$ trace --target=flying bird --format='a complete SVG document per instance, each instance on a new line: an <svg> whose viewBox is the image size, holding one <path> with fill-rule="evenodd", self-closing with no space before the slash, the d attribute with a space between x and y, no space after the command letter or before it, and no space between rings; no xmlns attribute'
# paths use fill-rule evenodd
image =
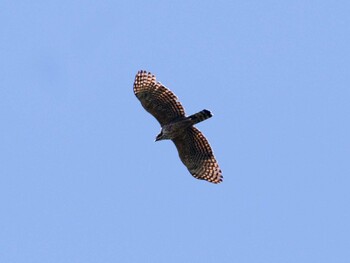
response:
<svg viewBox="0 0 350 263"><path fill-rule="evenodd" d="M169 139L173 141L178 151L180 159L194 177L201 180L205 180L212 183L221 183L223 178L222 172L213 154L213 152L206 138L194 125L213 116L210 111L205 109L190 116L186 116L184 109L175 94L160 83L152 73L141 70L136 75L133 88L134 93L141 103L144 108L157 119L161 126L161 131L157 136L155 141Z"/></svg>

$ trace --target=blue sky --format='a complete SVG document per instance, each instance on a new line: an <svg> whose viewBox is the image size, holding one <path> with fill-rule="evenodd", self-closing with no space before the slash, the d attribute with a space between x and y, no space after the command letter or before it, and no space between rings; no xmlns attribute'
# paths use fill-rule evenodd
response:
<svg viewBox="0 0 350 263"><path fill-rule="evenodd" d="M348 262L350 255L350 210L349 206L350 144L350 76L350 5L348 1L62 1L4 1L0 2L0 161L0 262L52 262ZM179 97L188 114L209 108L215 116L197 126L206 135L223 171L224 183L216 185L194 179L179 160L175 147L170 141L153 142L160 128L156 120L143 109L133 93L132 86L136 72L141 69L150 71Z"/></svg>

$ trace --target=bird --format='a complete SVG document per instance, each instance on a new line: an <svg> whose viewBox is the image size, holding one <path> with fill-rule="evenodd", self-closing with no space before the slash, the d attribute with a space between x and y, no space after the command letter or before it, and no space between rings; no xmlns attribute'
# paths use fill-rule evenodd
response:
<svg viewBox="0 0 350 263"><path fill-rule="evenodd" d="M181 161L185 165L192 176L197 179L207 181L216 184L221 183L223 179L222 172L215 158L211 147L203 133L198 129L193 126L213 116L211 112L205 109L187 117L184 108L175 94L162 84L156 80L155 75L142 69L136 73L133 89L134 93L141 103L144 109L156 118L161 127L161 131L156 137L155 141L168 140L172 140L176 147Z"/></svg>

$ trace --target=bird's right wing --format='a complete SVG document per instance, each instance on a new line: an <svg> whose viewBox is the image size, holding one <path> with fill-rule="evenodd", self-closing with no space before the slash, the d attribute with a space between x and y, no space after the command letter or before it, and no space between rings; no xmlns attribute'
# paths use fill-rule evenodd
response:
<svg viewBox="0 0 350 263"><path fill-rule="evenodd" d="M139 71L135 77L134 88L134 92L136 96L140 101L143 107L151 114L155 117L162 126L171 122L172 121L185 116L184 108L182 106L175 94L168 89L159 82L157 82L155 76L148 72L144 71Z"/></svg>
<svg viewBox="0 0 350 263"><path fill-rule="evenodd" d="M178 151L180 159L188 169L191 174L197 179L206 180L213 183L218 183L222 182L223 176L218 164L214 156L211 148L208 142L202 133L196 128L192 126L185 131L182 136L176 137L173 141Z"/></svg>

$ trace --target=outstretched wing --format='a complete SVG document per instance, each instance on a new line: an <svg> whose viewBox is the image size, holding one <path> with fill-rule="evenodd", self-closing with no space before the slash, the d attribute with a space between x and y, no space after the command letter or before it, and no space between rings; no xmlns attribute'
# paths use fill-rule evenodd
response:
<svg viewBox="0 0 350 263"><path fill-rule="evenodd" d="M171 122L181 117L184 117L185 115L184 109L175 94L169 90L159 82L157 82L155 76L148 72L144 71L139 71L135 77L134 88L134 92L136 96L140 101L143 107L156 118L161 125L162 126Z"/></svg>
<svg viewBox="0 0 350 263"><path fill-rule="evenodd" d="M188 169L191 174L197 179L206 180L213 183L218 183L222 182L222 173L216 160L214 156L211 148L208 142L202 133L196 128L192 126L188 128L183 134L183 135L173 139L173 141L178 150L179 156L181 160Z"/></svg>

